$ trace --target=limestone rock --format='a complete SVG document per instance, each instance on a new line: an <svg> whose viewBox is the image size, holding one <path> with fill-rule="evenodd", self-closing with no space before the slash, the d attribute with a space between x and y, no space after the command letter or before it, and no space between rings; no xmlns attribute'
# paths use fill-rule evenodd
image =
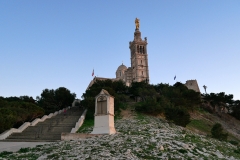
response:
<svg viewBox="0 0 240 160"><path fill-rule="evenodd" d="M184 144L183 142L182 147L185 149L189 149L189 145L188 144Z"/></svg>
<svg viewBox="0 0 240 160"><path fill-rule="evenodd" d="M164 151L164 147L161 145L159 149L161 150L159 151Z"/></svg>
<svg viewBox="0 0 240 160"><path fill-rule="evenodd" d="M202 148L203 152L207 152L208 151L204 148Z"/></svg>
<svg viewBox="0 0 240 160"><path fill-rule="evenodd" d="M224 158L224 157L219 151L218 149L214 154L219 158Z"/></svg>

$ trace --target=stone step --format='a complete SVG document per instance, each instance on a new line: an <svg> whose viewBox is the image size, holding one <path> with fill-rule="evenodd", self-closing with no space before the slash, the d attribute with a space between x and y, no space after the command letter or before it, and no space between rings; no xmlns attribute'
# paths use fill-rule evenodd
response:
<svg viewBox="0 0 240 160"><path fill-rule="evenodd" d="M18 140L12 139L4 139L6 140L1 140L1 142L57 142L61 140L57 139L59 140L49 139L16 139Z"/></svg>
<svg viewBox="0 0 240 160"><path fill-rule="evenodd" d="M51 118L47 119L43 122L40 122L35 125L37 126L30 126L27 128L21 133L14 133L8 137L5 141L13 141L17 142L26 141L24 142L31 141L56 141L61 139L61 133L64 132L71 132L71 129L75 127L76 122L78 121L81 116L83 112L83 110L75 109L77 108L73 108L68 111L66 115L62 113Z"/></svg>
<svg viewBox="0 0 240 160"><path fill-rule="evenodd" d="M45 139L52 139L50 138L56 139L60 139L61 138L61 134L51 134L47 135L38 135L24 136L20 135L22 136L13 136L7 139L38 139L36 138L40 139L38 138Z"/></svg>

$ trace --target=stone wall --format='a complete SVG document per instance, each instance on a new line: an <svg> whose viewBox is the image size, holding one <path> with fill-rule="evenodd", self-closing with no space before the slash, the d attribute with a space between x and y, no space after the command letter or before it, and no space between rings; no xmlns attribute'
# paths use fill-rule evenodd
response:
<svg viewBox="0 0 240 160"><path fill-rule="evenodd" d="M79 133L62 133L61 136L61 140L67 141L74 140L85 139L91 137L102 136L102 134L93 134Z"/></svg>
<svg viewBox="0 0 240 160"><path fill-rule="evenodd" d="M197 80L187 80L185 84L185 86L189 89L191 89L197 92L200 92L199 86L198 85Z"/></svg>

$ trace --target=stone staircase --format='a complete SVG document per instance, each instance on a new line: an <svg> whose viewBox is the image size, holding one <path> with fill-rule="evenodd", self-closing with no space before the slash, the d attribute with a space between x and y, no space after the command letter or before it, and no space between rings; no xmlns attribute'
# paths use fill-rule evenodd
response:
<svg viewBox="0 0 240 160"><path fill-rule="evenodd" d="M7 139L1 141L22 142L51 142L61 140L61 134L62 132L66 132L70 133L72 128L74 128L76 123L81 116L84 110L77 107L70 108L72 109L67 110L66 114L62 113L55 116L51 118L47 119L43 122L39 122L36 126L30 126L27 128L21 133L14 133L7 138Z"/></svg>

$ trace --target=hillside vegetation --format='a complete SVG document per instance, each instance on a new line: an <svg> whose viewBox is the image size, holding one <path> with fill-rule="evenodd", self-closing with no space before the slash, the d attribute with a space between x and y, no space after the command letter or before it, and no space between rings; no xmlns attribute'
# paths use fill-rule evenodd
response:
<svg viewBox="0 0 240 160"><path fill-rule="evenodd" d="M48 114L59 110L71 105L76 96L74 93L72 93L67 89L63 87L59 87L59 88L55 90L51 89L51 90L47 89L43 90L40 96L36 98L37 100L33 99L33 98L28 96L12 97L0 97L0 134L6 130L10 129L11 128L17 128L21 126L24 122L30 122L34 120L36 118L41 118L44 114Z"/></svg>
<svg viewBox="0 0 240 160"><path fill-rule="evenodd" d="M155 159L166 159L170 160L185 159L187 160L198 159L206 160L211 159L220 159L235 160L240 159L240 148L237 146L225 141L219 141L210 137L196 134L191 131L180 126L177 126L163 119L138 113L132 112L129 107L122 111L129 111L127 115L118 116L118 117L115 121L115 126L117 133L113 135L105 135L70 141L64 141L47 144L42 146L38 146L34 148L21 148L17 153L5 152L0 153L0 158L7 159L67 159L71 160L80 159L90 159L94 160L105 159L134 159L138 160ZM82 127L82 132L89 133L93 130L93 126L88 126L86 125Z"/></svg>
<svg viewBox="0 0 240 160"><path fill-rule="evenodd" d="M192 111L199 106L201 101L200 94L192 90L188 90L186 86L178 82L173 86L166 84L150 85L144 82L133 82L130 87L125 86L122 81L118 81L112 82L113 81L109 80L104 81L97 81L83 94L82 98L81 105L88 108L89 113L88 114L89 116L93 115L94 111L94 97L103 89L107 90L111 95L115 97L115 112L118 112L119 108L124 107L128 101L136 101L135 110L139 112L156 115L159 114L164 114L168 120L172 120L179 125L184 126L190 122L190 116L188 111Z"/></svg>
<svg viewBox="0 0 240 160"><path fill-rule="evenodd" d="M26 121L31 121L38 117L42 116L44 113L44 109L38 106L32 98L27 96L18 98L17 97L5 98L0 97L0 133L10 128L14 127L18 128L21 125Z"/></svg>
<svg viewBox="0 0 240 160"><path fill-rule="evenodd" d="M125 86L124 82L120 81L110 81L112 80L101 81L97 80L83 95L82 98L81 105L89 109L88 116L93 118L95 98L94 97L103 89L107 90L111 95L115 97L115 112L118 112L120 108L125 106L127 102L139 102L135 104L135 110L139 112L148 114L155 115L163 114L166 118L168 120L172 121L176 124L185 127L190 121L190 113L192 113L199 110L200 108L212 113L217 113L217 109L222 111L226 109L231 110L231 115L238 119L239 119L238 110L240 107L239 101L233 101L233 95L227 95L223 92L216 94L213 93L200 95L200 93L193 90L189 90L185 85L179 82L176 83L172 86L168 84L163 84L151 85L144 82L133 82L130 87Z"/></svg>
<svg viewBox="0 0 240 160"><path fill-rule="evenodd" d="M105 81L97 81L83 94L82 98L81 105L88 108L87 119L93 120L95 98L94 97L100 93L101 89L107 90L111 95L115 97L115 115L119 115L120 109L124 109L130 104L133 109L137 112L154 116L160 115L170 122L174 123L177 125L189 128L198 133L206 135L211 135L211 130L214 124L220 122L225 130L222 132L228 131L229 139L238 141L240 138L238 135L240 132L238 124L239 124L239 113L240 104L238 100L236 101L233 100L233 95L228 95L223 92L215 94L216 93L204 94L200 95L200 93L190 90L183 84L179 82L176 83L172 86L168 84L163 84L151 85L144 82L133 82L130 87L125 86L123 81L115 81L107 80Z"/></svg>

